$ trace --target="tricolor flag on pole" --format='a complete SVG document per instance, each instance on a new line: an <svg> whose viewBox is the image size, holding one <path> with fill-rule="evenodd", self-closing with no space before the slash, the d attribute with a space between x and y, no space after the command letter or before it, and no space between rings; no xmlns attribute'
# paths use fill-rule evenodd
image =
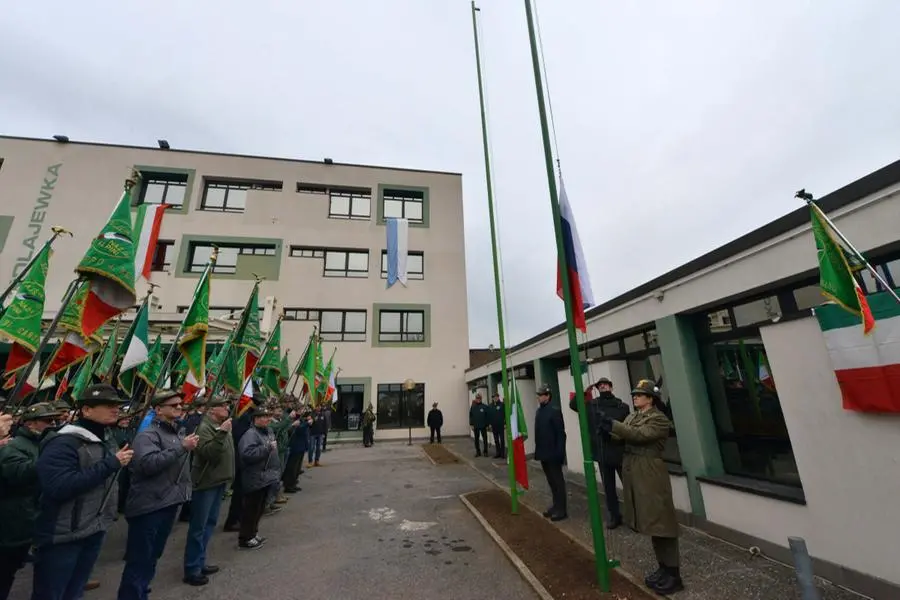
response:
<svg viewBox="0 0 900 600"><path fill-rule="evenodd" d="M134 227L134 237L136 241L135 260L135 276L141 276L149 283L151 276L151 271L164 213L171 205L163 204L154 205L142 204L138 208L135 218Z"/></svg>
<svg viewBox="0 0 900 600"><path fill-rule="evenodd" d="M254 394L254 386L252 377L247 377L237 406L235 412L237 417L241 416L251 407Z"/></svg>
<svg viewBox="0 0 900 600"><path fill-rule="evenodd" d="M124 352L119 375L119 386L130 395L133 390L133 379L137 368L149 359L149 304L146 300L138 311L131 326L123 339L122 346Z"/></svg>
<svg viewBox="0 0 900 600"><path fill-rule="evenodd" d="M97 351L101 345L94 340L83 337L80 333L80 316L87 298L89 289L87 283L82 283L71 300L64 309L59 322L59 328L67 332L53 354L46 373L47 377L55 374L71 365L77 364L87 356Z"/></svg>
<svg viewBox="0 0 900 600"><path fill-rule="evenodd" d="M514 465L516 482L525 489L529 488L525 445L528 435L526 422L522 408L520 396L515 379L511 379L510 383L512 390L513 401L510 413L510 427L512 443L512 451L510 458Z"/></svg>
<svg viewBox="0 0 900 600"><path fill-rule="evenodd" d="M900 413L900 306L886 291L869 296L871 310L879 326L868 335L860 325L864 318L854 314L838 304L826 304L815 309L816 314L842 395L844 409L863 412Z"/></svg>
<svg viewBox="0 0 900 600"><path fill-rule="evenodd" d="M561 176L559 201L563 248L568 269L574 324L581 332L586 332L585 310L594 305L594 300L588 271L573 214ZM563 300L562 276L558 264L557 281L557 295Z"/></svg>
<svg viewBox="0 0 900 600"><path fill-rule="evenodd" d="M386 248L387 274L387 287L389 288L398 281L403 285L407 286L408 240L409 223L407 219L389 218L386 221L386 233L387 237Z"/></svg>

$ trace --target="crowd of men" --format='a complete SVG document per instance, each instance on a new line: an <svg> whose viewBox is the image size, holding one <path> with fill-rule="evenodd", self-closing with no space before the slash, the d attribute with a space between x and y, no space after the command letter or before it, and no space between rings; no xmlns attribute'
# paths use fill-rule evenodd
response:
<svg viewBox="0 0 900 600"><path fill-rule="evenodd" d="M123 514L128 530L117 600L147 600L159 561L177 519L188 522L183 560L183 583L193 586L205 586L221 568L208 560L207 550L218 523L222 502L231 497L223 531L237 533L237 548L249 551L261 548L267 539L259 534L260 517L280 511L289 494L299 492L298 480L305 467L320 466L321 453L326 449L331 409L324 407L309 409L290 396L277 401L258 394L243 415L233 418L236 399L221 395L185 406L180 392L165 390L154 394L145 410L127 411L128 400L111 386L100 384L87 387L70 411L68 404L36 403L14 415L0 413L0 600L7 600L17 572L28 562L33 563L32 600L76 600L99 583L89 580L110 526Z"/></svg>

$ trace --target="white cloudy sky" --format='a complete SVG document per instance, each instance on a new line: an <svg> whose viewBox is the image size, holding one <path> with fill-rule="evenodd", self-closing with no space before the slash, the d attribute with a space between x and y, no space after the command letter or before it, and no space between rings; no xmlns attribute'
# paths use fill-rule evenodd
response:
<svg viewBox="0 0 900 600"><path fill-rule="evenodd" d="M889 0L640 1L538 0L561 159L598 301L610 298L797 207L791 193L803 186L821 196L900 157L900 35L900 2ZM0 133L39 136L62 132L73 138L148 145L163 136L179 147L451 170L464 173L471 345L484 346L497 340L470 11L467 0L343 0L311 1L161 0L138 2L47 0L5 3L0 20ZM564 314L555 294L555 251L522 0L481 0L483 41L511 342L518 342L560 321Z"/></svg>

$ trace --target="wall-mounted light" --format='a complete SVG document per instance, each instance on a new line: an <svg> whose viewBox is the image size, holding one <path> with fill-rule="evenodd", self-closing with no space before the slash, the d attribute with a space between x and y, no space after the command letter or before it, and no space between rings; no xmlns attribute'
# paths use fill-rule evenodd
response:
<svg viewBox="0 0 900 600"><path fill-rule="evenodd" d="M58 135L53 135L53 139L58 142L61 143L67 143L70 141L68 136L62 135L56 134Z"/></svg>
<svg viewBox="0 0 900 600"><path fill-rule="evenodd" d="M168 141L164 139L160 139L159 138L158 143L159 148L164 150L168 150L170 149L170 145Z"/></svg>

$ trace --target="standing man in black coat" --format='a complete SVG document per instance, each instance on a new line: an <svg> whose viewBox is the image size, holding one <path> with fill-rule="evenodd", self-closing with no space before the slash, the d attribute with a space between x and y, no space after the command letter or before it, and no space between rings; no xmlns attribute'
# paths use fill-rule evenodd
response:
<svg viewBox="0 0 900 600"><path fill-rule="evenodd" d="M587 414L593 460L597 462L601 475L608 516L607 529L612 530L622 525L622 517L617 496L616 473L622 479L623 445L611 439L610 434L599 427L599 423L604 416L613 421L623 422L630 412L629 406L613 395L613 384L607 377L601 377L596 383L585 390L585 403ZM574 393L570 395L569 408L575 411L579 411ZM597 389L599 395L595 398L591 398L591 389Z"/></svg>
<svg viewBox="0 0 900 600"><path fill-rule="evenodd" d="M427 416L427 424L430 429L430 443L435 444L435 435L437 438L437 443L442 443L441 430L443 423L443 417L442 412L438 408L438 403L434 402L432 407Z"/></svg>
<svg viewBox="0 0 900 600"><path fill-rule="evenodd" d="M479 392L475 397L470 409L469 416L469 421L474 433L474 440L476 452L476 457L486 456L488 452L487 427L489 423L488 409L482 402L482 397ZM484 452L482 455L481 444L483 440L484 448Z"/></svg>
<svg viewBox="0 0 900 600"><path fill-rule="evenodd" d="M554 521L559 521L567 518L567 503L566 486L563 470L566 448L566 435L561 411L550 403L551 399L551 388L545 384L539 387L537 391L539 406L535 419L535 449L534 458L540 462L552 494L553 505L542 515Z"/></svg>
<svg viewBox="0 0 900 600"><path fill-rule="evenodd" d="M491 415L491 427L496 451L494 458L506 458L506 450L505 427L506 423L505 412L505 407L500 395L495 393L493 399L493 403Z"/></svg>

